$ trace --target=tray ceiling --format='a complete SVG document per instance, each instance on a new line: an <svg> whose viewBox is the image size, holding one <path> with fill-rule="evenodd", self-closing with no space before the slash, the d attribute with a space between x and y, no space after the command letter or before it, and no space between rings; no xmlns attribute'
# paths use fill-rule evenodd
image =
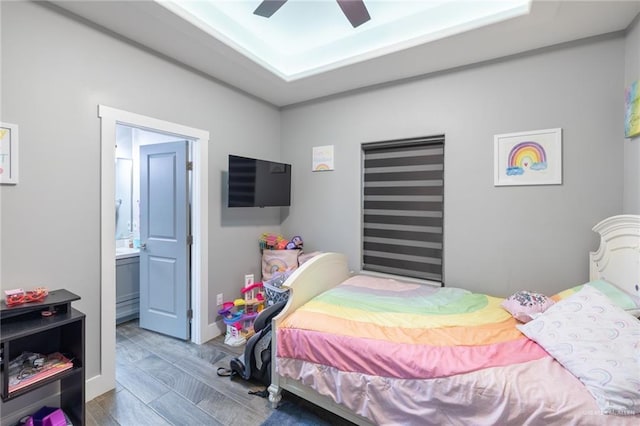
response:
<svg viewBox="0 0 640 426"><path fill-rule="evenodd" d="M476 63L589 37L625 30L640 11L640 1L579 1L521 0L509 1L455 0L450 4L441 0L406 1L402 0L364 0L372 19L353 29L333 0L288 0L270 19L252 14L262 0L216 1L111 1L85 0L81 1L52 1L56 5L162 55L173 59L238 89L280 107ZM460 21L453 21L456 10L465 12ZM493 4L494 9L481 9L480 4ZM471 9L480 11L475 17L468 14ZM247 44L243 37L256 43ZM222 24L211 16L218 16Z"/></svg>

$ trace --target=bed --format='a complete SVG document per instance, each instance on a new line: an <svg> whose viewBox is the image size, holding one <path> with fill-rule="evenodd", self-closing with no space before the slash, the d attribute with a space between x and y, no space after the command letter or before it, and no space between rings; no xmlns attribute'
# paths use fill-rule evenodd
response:
<svg viewBox="0 0 640 426"><path fill-rule="evenodd" d="M640 356L640 293L640 215L621 215L606 219L592 229L600 235L600 247L590 254L590 284L574 286L553 296L555 304L524 325L502 307L504 299L453 288L440 288L381 278L351 275L344 255L325 252L308 261L292 274L285 285L290 288L290 297L283 311L273 320L272 363L272 383L269 389L269 399L274 407L280 402L282 390L287 390L356 424L422 424L573 424L580 425L639 424L640 418ZM594 321L594 330L584 326L582 318ZM599 370L596 361L611 364Z"/></svg>

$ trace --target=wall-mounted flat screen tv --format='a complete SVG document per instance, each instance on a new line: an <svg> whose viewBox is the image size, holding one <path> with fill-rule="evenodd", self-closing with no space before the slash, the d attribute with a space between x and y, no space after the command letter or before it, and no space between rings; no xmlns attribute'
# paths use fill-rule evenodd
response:
<svg viewBox="0 0 640 426"><path fill-rule="evenodd" d="M257 207L280 206L290 206L291 174L291 165L287 164L238 156L229 154L228 193L228 207Z"/></svg>

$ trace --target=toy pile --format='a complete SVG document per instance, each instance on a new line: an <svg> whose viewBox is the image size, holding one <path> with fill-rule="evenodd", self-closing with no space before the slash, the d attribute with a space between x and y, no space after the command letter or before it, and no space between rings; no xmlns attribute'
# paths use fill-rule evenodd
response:
<svg viewBox="0 0 640 426"><path fill-rule="evenodd" d="M259 240L260 249L262 250L262 277L266 299L266 305L270 306L288 299L289 292L288 288L283 288L284 283L288 277L299 265L299 257L302 253L303 241L300 236L295 236L288 240L281 235L267 233L263 233Z"/></svg>
<svg viewBox="0 0 640 426"><path fill-rule="evenodd" d="M232 301L224 302L218 314L222 316L223 320L227 327L227 331L225 337L225 344L232 346L239 346L244 344L248 338L254 334L253 324L259 312L263 310L265 306L265 299L263 291L263 284L260 282L247 286L241 290L243 297Z"/></svg>
<svg viewBox="0 0 640 426"><path fill-rule="evenodd" d="M303 239L299 236L295 236L289 240L285 239L282 235L278 235L269 233L263 233L259 240L259 245L261 250L267 249L274 250L287 250L302 249L303 243Z"/></svg>

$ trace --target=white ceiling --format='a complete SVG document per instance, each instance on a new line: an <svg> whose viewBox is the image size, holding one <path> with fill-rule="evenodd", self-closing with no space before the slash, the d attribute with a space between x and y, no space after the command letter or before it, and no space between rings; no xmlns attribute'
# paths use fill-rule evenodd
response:
<svg viewBox="0 0 640 426"><path fill-rule="evenodd" d="M152 0L121 1L103 0L51 1L69 11L131 40L277 106L281 107L370 86L382 84L519 53L556 44L626 29L640 11L640 0L618 1L533 0L529 14L415 45L396 44L397 50L388 48L355 61L344 61L321 72L299 74L293 78L275 70L253 56L230 47L229 39L213 37L212 32L201 25L194 25L168 8ZM253 10L262 0L242 0L253 5L249 9ZM302 0L289 0L277 14L290 3Z"/></svg>

